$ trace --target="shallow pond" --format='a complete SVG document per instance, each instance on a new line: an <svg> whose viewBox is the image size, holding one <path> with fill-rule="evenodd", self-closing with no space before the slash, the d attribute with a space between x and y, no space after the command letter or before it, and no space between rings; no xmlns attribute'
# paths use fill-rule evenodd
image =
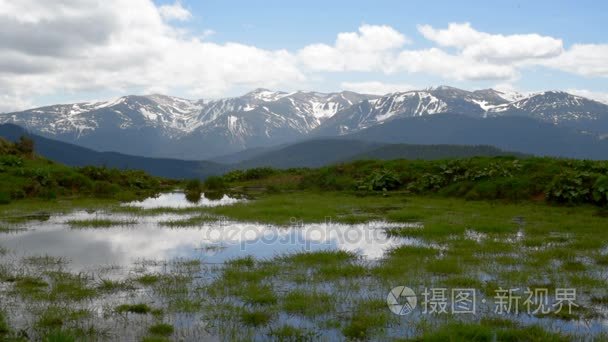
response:
<svg viewBox="0 0 608 342"><path fill-rule="evenodd" d="M36 220L21 224L18 230L2 235L1 246L8 250L8 254L17 257L48 256L66 259L73 271L93 271L100 267L115 266L119 269L143 260L198 259L207 264L221 263L228 259L250 255L262 259L295 252L327 250L344 250L358 253L365 259L374 260L382 257L385 251L396 246L406 244L422 244L417 239L388 237L385 228L417 227L417 224L403 224L383 222L371 222L353 225L330 222L310 224L299 222L284 226L247 222L238 222L219 217L207 217L201 222L188 223L175 229L170 223L186 221L201 215L192 213L147 215L85 211L77 211L72 213L52 215L42 222ZM233 204L244 200L224 195L216 199L210 199L203 196L199 202L193 203L187 200L183 193L168 193L139 202L131 202L126 205L147 208L187 208L193 206L208 207ZM108 227L93 228L74 226L72 222L91 222L109 221Z"/></svg>
<svg viewBox="0 0 608 342"><path fill-rule="evenodd" d="M305 224L282 226L231 221L220 218L189 227L171 228L163 224L177 220L186 220L193 215L164 214L151 216L137 216L118 214L94 213L80 211L66 215L52 216L46 222L34 222L22 225L25 229L2 235L1 245L13 255L21 257L32 256L48 256L65 258L76 271L93 270L99 266L128 266L137 261L146 260L169 260L177 258L199 259L204 263L220 263L228 259L250 255L259 258L269 258L288 253L324 250L343 250L355 252L367 259L379 259L387 249L404 244L420 244L416 239L387 237L384 229L400 227L404 225L384 222L373 222L351 225L333 223ZM72 227L69 222L75 220L81 221L104 220L117 220L129 223L105 228L86 228Z"/></svg>
<svg viewBox="0 0 608 342"><path fill-rule="evenodd" d="M336 302L333 314L351 312L353 303L372 298L383 300L393 285L371 276L368 268L358 275L331 281L312 280L313 272L296 265L281 264L281 271L273 271L274 257L304 252L327 251L350 251L359 256L355 263L373 267L389 250L402 245L434 247L444 256L443 246L426 244L417 238L389 237L385 229L422 229L421 224L378 221L355 224L345 224L333 222L311 223L296 221L284 226L249 222L240 222L212 216L205 212L205 207L230 205L247 200L226 195L203 195L198 201L190 202L182 192L163 194L143 201L126 203L123 211L77 211L66 214L35 215L6 224L10 229L0 234L0 271L42 279L50 284L53 272L66 271L87 277L87 287L102 288L104 280L125 281L130 285L102 295L97 294L83 301L67 302L71 307L89 310L95 314L78 324L91 324L110 331L110 340L118 336L123 340L137 341L147 334L147 327L157 321L154 317L117 314L115 307L125 303L144 303L165 309L163 320L170 323L177 329L171 338L189 341L204 339L219 340L231 335L239 339L266 340L270 330L288 324L316 332L317 336L340 341L343 337L340 329L323 322L337 319L332 314L313 319L280 312L266 330L242 326L242 319L234 316L252 308L263 309L243 302L242 295L231 294L215 298L203 289L230 286L221 282L224 269L234 267L225 261L253 255L256 263L236 271L268 272L267 279L280 297L297 289L313 293L328 293ZM44 333L30 328L45 305L58 305L20 299L11 292L11 285L0 278L0 309L10 313L9 321L15 326L26 327L32 336L39 337ZM581 334L599 334L606 328L606 320L596 319L585 322L523 316L512 316L513 320ZM391 316L384 337L415 336L410 320L421 321L428 319L419 314L406 317ZM469 229L464 234L465 239L479 242L488 239L488 235ZM146 274L161 278L151 285L137 280ZM521 243L523 230L507 240L515 244ZM351 270L358 273L357 265L346 265ZM284 268L295 266L288 277ZM491 315L489 303L482 311ZM171 210L147 211L166 207ZM331 271L324 275L333 280ZM343 266L336 264L336 273ZM383 306L381 313L388 314ZM236 282L236 289L243 284Z"/></svg>

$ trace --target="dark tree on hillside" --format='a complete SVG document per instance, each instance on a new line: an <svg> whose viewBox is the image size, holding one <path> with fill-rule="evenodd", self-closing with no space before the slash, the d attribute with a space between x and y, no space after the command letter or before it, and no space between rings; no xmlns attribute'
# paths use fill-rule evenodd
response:
<svg viewBox="0 0 608 342"><path fill-rule="evenodd" d="M32 157L34 153L34 141L30 138L22 135L16 145L17 149L23 154L29 156L27 157Z"/></svg>

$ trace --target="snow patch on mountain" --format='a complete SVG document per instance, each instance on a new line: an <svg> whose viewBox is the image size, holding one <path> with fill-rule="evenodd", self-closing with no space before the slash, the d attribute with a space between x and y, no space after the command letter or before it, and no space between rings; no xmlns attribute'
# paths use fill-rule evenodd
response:
<svg viewBox="0 0 608 342"><path fill-rule="evenodd" d="M487 111L493 108L495 108L498 106L496 105L491 104L487 101L483 100L478 100L472 99L471 101L476 104L482 109L485 111Z"/></svg>
<svg viewBox="0 0 608 342"><path fill-rule="evenodd" d="M480 118L504 115L527 116L551 123L574 125L579 130L593 131L596 122L605 122L608 128L608 105L559 91L550 91L526 95L502 90L486 89L469 91L447 86L440 86L432 88L387 94L381 97L350 92L328 93L300 91L286 92L257 89L242 96L208 101L187 99L157 94L142 96L125 96L107 101L98 101L42 107L21 112L0 114L0 123L8 122L20 125L34 132L53 137L58 136L72 143L101 130L100 141L112 135L148 133L161 144L191 139L190 144L195 144L197 139L210 138L206 143L231 146L235 149L266 145L305 137L311 134L342 135L362 130L380 124L389 124L394 119L447 113L465 115ZM600 131L604 129L602 125L598 125Z"/></svg>

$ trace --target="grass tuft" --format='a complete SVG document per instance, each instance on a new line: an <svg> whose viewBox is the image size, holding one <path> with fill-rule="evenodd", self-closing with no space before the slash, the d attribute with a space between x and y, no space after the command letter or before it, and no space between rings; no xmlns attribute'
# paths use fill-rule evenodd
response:
<svg viewBox="0 0 608 342"><path fill-rule="evenodd" d="M74 229L99 228L107 228L119 226L126 226L138 224L136 220L122 220L100 219L90 219L88 220L70 220L66 222L70 227Z"/></svg>
<svg viewBox="0 0 608 342"><path fill-rule="evenodd" d="M147 314L152 313L153 309L149 306L148 305L143 303L138 303L140 304L123 304L116 307L115 310L118 313L126 313L143 314Z"/></svg>
<svg viewBox="0 0 608 342"><path fill-rule="evenodd" d="M171 336L174 332L174 328L171 324L163 323L158 323L149 327L148 332L154 335L167 336Z"/></svg>
<svg viewBox="0 0 608 342"><path fill-rule="evenodd" d="M247 326L255 327L259 327L268 325L272 319L272 314L266 311L253 311L243 310L240 315L240 319L243 324Z"/></svg>

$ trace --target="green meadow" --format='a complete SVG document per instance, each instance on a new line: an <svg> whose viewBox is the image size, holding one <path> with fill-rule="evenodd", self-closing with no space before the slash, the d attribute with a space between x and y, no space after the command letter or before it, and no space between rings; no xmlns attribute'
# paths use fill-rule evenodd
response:
<svg viewBox="0 0 608 342"><path fill-rule="evenodd" d="M606 332L608 305L607 163L540 158L518 159L506 157L437 161L363 161L317 169L272 170L260 169L233 172L202 182L172 182L133 172L89 168L75 169L50 163L7 144L2 159L2 195L7 199L0 209L0 341L71 341L110 340L159 341L215 339L296 341L321 340L483 341L602 341L608 339ZM331 248L259 257L254 254L231 257L218 264L192 254L160 260L148 255L129 266L104 265L105 270L77 270L70 259L29 250L12 251L3 245L3 238L24 234L46 224L60 225L73 234L111 234L140 229L144 219L154 223L155 230L179 234L183 231L221 225L222 221L266 224L288 229L296 222L306 224L331 222L346 227L376 222L391 224L382 232L399 243L385 250L378 259L369 259L356 250ZM212 207L160 207L148 209L121 205L121 201L169 190L181 186L193 200L208 192L239 194L248 199L236 204ZM423 292L429 289L474 289L478 305L476 314L459 314L446 307L446 312L423 312L431 307ZM545 289L552 296L563 288L576 290L573 309L530 312L524 302L526 289ZM396 286L407 286L417 293L417 307L407 315L394 314L387 304L387 296ZM519 311L497 312L498 293L505 289L520 289ZM102 212L104 216L60 219L72 212ZM111 193L98 191L105 183L118 185ZM222 253L223 246L204 250L212 255Z"/></svg>

